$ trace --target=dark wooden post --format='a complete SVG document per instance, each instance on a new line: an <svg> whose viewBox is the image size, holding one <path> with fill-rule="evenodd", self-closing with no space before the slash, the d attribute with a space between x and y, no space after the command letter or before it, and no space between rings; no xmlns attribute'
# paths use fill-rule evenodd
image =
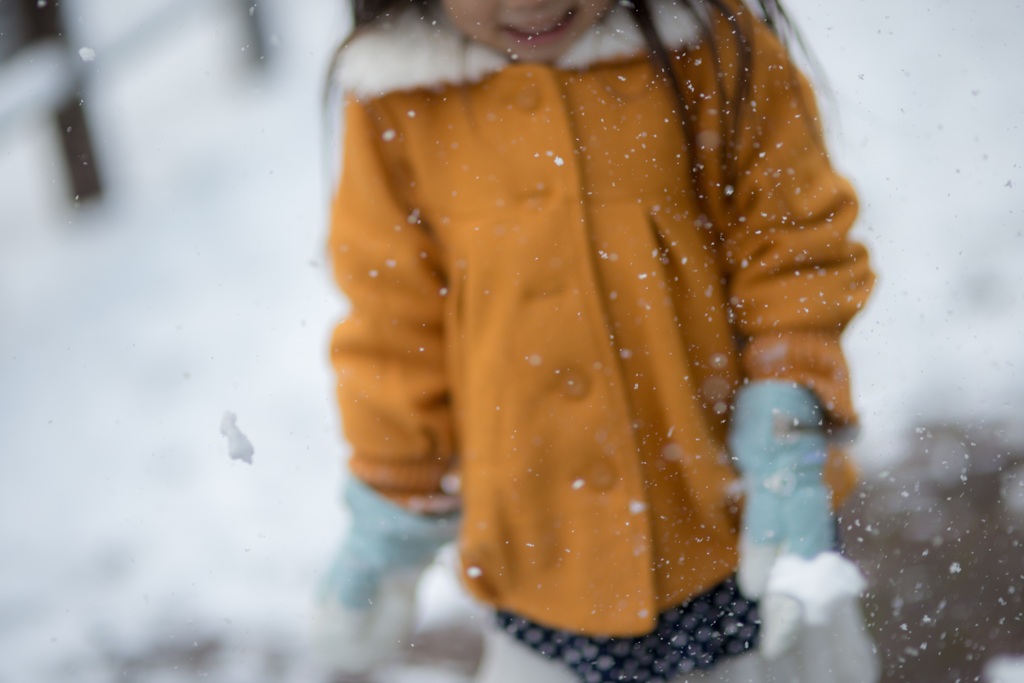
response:
<svg viewBox="0 0 1024 683"><path fill-rule="evenodd" d="M82 77L76 79L76 87L55 113L55 121L63 147L66 165L75 201L81 201L99 197L102 188L84 105ZM29 42L44 39L56 39L64 43L70 52L73 48L68 44L61 15L61 4L59 0L20 0L28 32L27 38ZM72 55L72 64L76 56Z"/></svg>
<svg viewBox="0 0 1024 683"><path fill-rule="evenodd" d="M246 25L246 34L248 41L246 48L249 59L255 67L261 68L265 67L268 42L266 34L266 27L262 9L256 0L236 0L244 13Z"/></svg>

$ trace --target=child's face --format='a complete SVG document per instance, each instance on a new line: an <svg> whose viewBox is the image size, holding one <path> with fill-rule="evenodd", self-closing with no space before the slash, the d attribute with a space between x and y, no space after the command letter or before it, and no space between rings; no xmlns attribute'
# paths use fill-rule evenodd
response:
<svg viewBox="0 0 1024 683"><path fill-rule="evenodd" d="M442 0L442 4L457 29L475 41L516 57L522 61L550 62L562 56L577 38L601 18L614 0Z"/></svg>

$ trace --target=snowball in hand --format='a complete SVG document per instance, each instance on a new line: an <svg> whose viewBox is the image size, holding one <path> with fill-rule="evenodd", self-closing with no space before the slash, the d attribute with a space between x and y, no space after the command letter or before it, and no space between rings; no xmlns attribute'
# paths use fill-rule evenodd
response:
<svg viewBox="0 0 1024 683"><path fill-rule="evenodd" d="M770 575L767 589L768 593L787 595L798 601L803 609L805 622L812 624L826 624L844 602L856 599L866 586L866 581L854 563L835 552L826 552L808 560L798 556L787 554L779 558Z"/></svg>
<svg viewBox="0 0 1024 683"><path fill-rule="evenodd" d="M233 459L243 460L251 465L254 452L254 448L249 440L239 429L236 424L236 415L231 412L225 412L222 418L220 426L220 431L228 440L229 457Z"/></svg>

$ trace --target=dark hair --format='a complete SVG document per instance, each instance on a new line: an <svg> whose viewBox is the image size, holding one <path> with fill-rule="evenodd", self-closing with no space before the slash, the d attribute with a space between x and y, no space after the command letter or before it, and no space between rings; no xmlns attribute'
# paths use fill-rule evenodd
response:
<svg viewBox="0 0 1024 683"><path fill-rule="evenodd" d="M710 8L730 25L738 44L738 65L734 90L730 94L725 85L722 69L715 69L717 89L728 105L732 118L730 129L738 132L742 110L740 105L748 95L754 55L750 40L750 28L743 25L735 9L722 0L677 0L689 10L698 23L716 64L722 64L709 15L703 9ZM692 150L696 149L695 121L683 89L678 81L669 53L657 32L647 0L623 0L631 11L649 49L651 61L673 92L687 148ZM786 47L795 40L803 54L817 71L817 65L798 31L779 0L758 0L757 7L764 22ZM737 160L733 150L735 140L730 138L720 151L720 162L728 185L736 187L738 177ZM698 191L701 185L698 180L701 170L695 163L691 168L691 178L698 201L703 205L708 200Z"/></svg>
<svg viewBox="0 0 1024 683"><path fill-rule="evenodd" d="M721 62L708 10L712 10L731 25L738 44L738 66L735 86L731 94L726 92L722 70L716 69L717 89L734 104L728 107L733 116L732 129L737 130L742 109L738 104L746 98L749 88L749 77L754 56L749 34L750 28L741 22L734 7L725 0L675 0L695 17L717 64ZM679 110L678 114L688 150L696 149L696 137L695 124L687 98L672 66L672 59L657 31L648 0L615 0L630 10L647 44L652 64L672 91ZM351 0L353 34L379 20L394 16L411 7L420 6L425 14L437 0ZM756 9L765 23L787 47L794 41L815 69L819 70L801 36L779 0L757 0ZM729 145L723 145L721 150L723 167L728 183L734 186L736 178L735 157ZM693 167L692 172L695 192L699 186L697 179L700 169ZM702 204L707 199L698 193L698 199ZM746 0L740 0L735 6L743 6Z"/></svg>
<svg viewBox="0 0 1024 683"><path fill-rule="evenodd" d="M393 14L409 6L419 5L425 9L431 4L431 0L351 0L353 28L357 30L379 19Z"/></svg>

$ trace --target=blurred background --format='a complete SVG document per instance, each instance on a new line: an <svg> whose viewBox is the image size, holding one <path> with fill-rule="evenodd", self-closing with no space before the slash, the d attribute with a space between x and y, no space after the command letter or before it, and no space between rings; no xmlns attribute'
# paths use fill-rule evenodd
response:
<svg viewBox="0 0 1024 683"><path fill-rule="evenodd" d="M326 62L347 25L342 0L0 0L0 653L0 681L331 681L310 657L305 641L311 588L345 523L335 498L345 448L339 434L326 358L327 334L344 305L332 288L324 262L325 188L320 93ZM850 331L847 343L865 427L856 451L866 482L844 519L848 548L872 581L866 608L881 649L887 681L1023 681L1024 677L1024 312L1024 96L1019 87L1024 4L1010 0L981 3L789 0L788 6L829 78L821 92L836 164L854 180L864 201L858 236L868 243L881 278L874 298ZM388 673L388 680L465 681L472 666L474 613L439 567L430 577L426 625L467 624L465 647L425 647L426 656ZM219 426L227 410L256 448L252 464L231 458ZM22 6L35 6L37 21L26 21Z"/></svg>

